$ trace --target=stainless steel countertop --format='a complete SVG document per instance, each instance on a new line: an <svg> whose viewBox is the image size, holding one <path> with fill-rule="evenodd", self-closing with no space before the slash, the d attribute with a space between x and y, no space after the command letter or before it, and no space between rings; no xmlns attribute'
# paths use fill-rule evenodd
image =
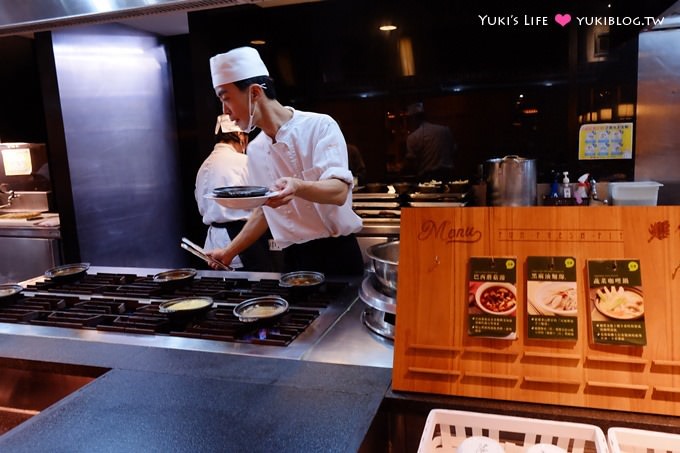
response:
<svg viewBox="0 0 680 453"><path fill-rule="evenodd" d="M290 359L326 363L361 365L390 368L392 364L393 348L391 343L374 334L361 322L360 317L365 305L358 297L358 292L357 297L348 305L330 305L315 322L288 346L284 347L225 342L168 336L122 333L7 323L0 323L0 333L36 337L61 338L79 341L121 344L148 347L153 347ZM88 271L92 273L102 272L129 273L139 275L150 275L166 270L165 268L137 268L92 266ZM279 274L275 273L236 272L228 272L230 277L246 278L250 280L271 279L278 279ZM198 276L225 277L225 271L207 271L199 270ZM44 278L40 276L20 283L25 287Z"/></svg>
<svg viewBox="0 0 680 453"><path fill-rule="evenodd" d="M41 213L38 218L30 220L22 219L16 219L0 218L0 236L7 237L46 238L53 238L60 239L60 230L59 215L56 213ZM9 210L0 210L1 214L10 214L15 212Z"/></svg>
<svg viewBox="0 0 680 453"><path fill-rule="evenodd" d="M393 364L393 342L377 335L370 331L362 322L360 318L362 313L367 306L358 298L352 305L318 343L313 346L303 355L302 360L327 363L344 364L392 368Z"/></svg>

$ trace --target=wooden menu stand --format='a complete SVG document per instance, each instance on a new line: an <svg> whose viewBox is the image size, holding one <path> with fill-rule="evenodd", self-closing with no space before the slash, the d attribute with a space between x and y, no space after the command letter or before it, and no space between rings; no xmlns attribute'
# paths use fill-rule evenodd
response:
<svg viewBox="0 0 680 453"><path fill-rule="evenodd" d="M403 208L401 216L399 274L393 376L394 390L498 399L671 415L680 415L680 207L672 206L648 207ZM587 298L586 259L625 259L639 259L644 293L647 342L645 346L596 345L591 342ZM577 340L540 340L527 338L526 288L526 256L572 256L576 258L579 307ZM471 256L513 256L517 258L518 302L516 340L471 337L467 335L468 263Z"/></svg>

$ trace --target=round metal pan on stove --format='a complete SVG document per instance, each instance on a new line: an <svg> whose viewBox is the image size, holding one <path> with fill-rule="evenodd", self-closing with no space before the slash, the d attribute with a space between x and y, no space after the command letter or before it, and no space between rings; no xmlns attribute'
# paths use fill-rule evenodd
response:
<svg viewBox="0 0 680 453"><path fill-rule="evenodd" d="M268 187L260 186L229 186L227 187L220 187L213 190L214 196L220 198L235 198L258 197L266 195L269 191Z"/></svg>
<svg viewBox="0 0 680 453"><path fill-rule="evenodd" d="M90 263L74 263L55 267L45 271L44 276L58 282L69 282L78 280L86 274L90 266Z"/></svg>
<svg viewBox="0 0 680 453"><path fill-rule="evenodd" d="M235 306L233 310L234 315L242 322L252 322L270 320L279 316L286 312L289 307L288 302L281 297L272 295L253 298L244 301Z"/></svg>
<svg viewBox="0 0 680 453"><path fill-rule="evenodd" d="M7 303L12 301L18 298L20 294L23 289L23 287L17 284L2 284L0 287L0 304Z"/></svg>
<svg viewBox="0 0 680 453"><path fill-rule="evenodd" d="M283 274L279 280L279 285L282 287L297 288L312 288L317 287L325 282L325 276L323 273L310 271L296 271Z"/></svg>
<svg viewBox="0 0 680 453"><path fill-rule="evenodd" d="M163 287L177 287L189 282L196 276L197 272L196 269L188 268L169 270L155 274L152 279L154 282L158 283Z"/></svg>
<svg viewBox="0 0 680 453"><path fill-rule="evenodd" d="M159 305L159 312L167 315L172 321L181 322L188 321L199 315L206 313L212 308L213 303L213 299L209 297L188 296L188 297L177 298L166 301Z"/></svg>

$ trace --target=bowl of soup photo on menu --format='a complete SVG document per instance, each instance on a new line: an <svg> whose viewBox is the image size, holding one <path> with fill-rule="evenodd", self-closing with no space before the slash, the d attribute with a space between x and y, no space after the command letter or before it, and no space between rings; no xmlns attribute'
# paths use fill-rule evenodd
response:
<svg viewBox="0 0 680 453"><path fill-rule="evenodd" d="M609 318L620 320L632 320L640 318L644 315L644 300L640 290L636 288L627 286L608 285L597 288L591 291L591 295L594 305L600 313Z"/></svg>
<svg viewBox="0 0 680 453"><path fill-rule="evenodd" d="M493 315L499 315L503 316L512 314L516 311L517 304L516 287L512 284L504 282L485 282L479 286L475 293L475 301L478 307L485 313Z"/></svg>

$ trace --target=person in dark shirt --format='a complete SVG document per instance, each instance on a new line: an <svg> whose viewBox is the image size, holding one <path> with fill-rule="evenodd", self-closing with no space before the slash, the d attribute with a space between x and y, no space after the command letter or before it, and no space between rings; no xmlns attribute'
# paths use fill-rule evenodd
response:
<svg viewBox="0 0 680 453"><path fill-rule="evenodd" d="M425 111L422 103L410 104L407 110L407 118L410 132L406 140L407 150L406 156L407 166L415 170L417 177L420 181L438 180L443 181L451 179L453 172L453 164L454 142L452 133L449 127L431 123L425 120Z"/></svg>

